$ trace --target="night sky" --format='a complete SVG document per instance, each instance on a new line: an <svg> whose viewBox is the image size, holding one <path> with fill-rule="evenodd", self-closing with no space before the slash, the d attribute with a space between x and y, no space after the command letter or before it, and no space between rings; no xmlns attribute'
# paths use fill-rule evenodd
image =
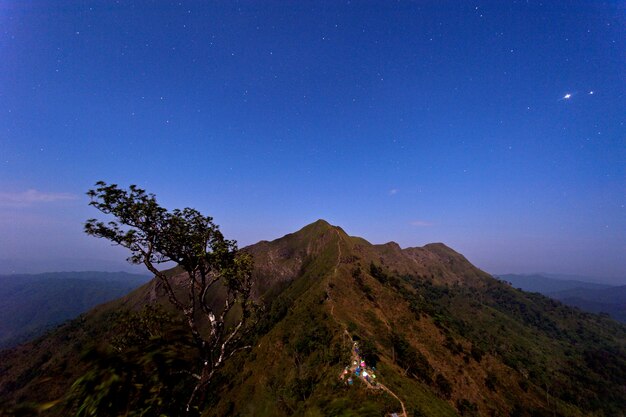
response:
<svg viewBox="0 0 626 417"><path fill-rule="evenodd" d="M476 265L492 273L546 272L591 275L626 284L626 2L587 1L373 1L353 2L49 1L0 0L0 260L26 259L50 269L72 268L81 258L86 269L99 269L99 260L123 262L126 252L82 233L84 220L97 215L84 193L98 180L147 188L168 208L191 206L213 217L227 236L244 245L277 238L321 217L377 244L394 240L404 247L442 241L463 254Z"/></svg>

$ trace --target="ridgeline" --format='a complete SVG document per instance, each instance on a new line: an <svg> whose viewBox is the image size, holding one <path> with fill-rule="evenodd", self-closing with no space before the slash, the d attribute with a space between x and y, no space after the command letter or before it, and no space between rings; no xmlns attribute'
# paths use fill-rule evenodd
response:
<svg viewBox="0 0 626 417"><path fill-rule="evenodd" d="M320 220L272 242L263 241L243 249L254 257L256 282L252 295L265 309L250 342L253 348L233 356L194 413L204 416L381 416L389 415L434 416L623 416L626 402L626 327L606 317L582 312L540 295L521 292L474 267L460 254L440 243L403 249L393 242L377 246ZM125 297L99 307L42 338L0 354L0 402L4 415L160 415L183 415L182 408L192 377L176 370L194 360L193 347L155 279ZM368 380L357 374L354 362L363 360L377 378ZM169 272L176 279L177 269ZM211 295L219 300L219 291Z"/></svg>

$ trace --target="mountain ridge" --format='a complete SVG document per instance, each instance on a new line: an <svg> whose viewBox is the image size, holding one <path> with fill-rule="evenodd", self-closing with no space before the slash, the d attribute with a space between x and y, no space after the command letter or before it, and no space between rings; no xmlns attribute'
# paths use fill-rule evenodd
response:
<svg viewBox="0 0 626 417"><path fill-rule="evenodd" d="M373 245L321 220L272 241L263 241L242 249L254 256L256 284L252 295L265 309L253 340L251 353L238 355L221 371L222 380L213 386L201 414L205 416L236 415L272 416L379 415L401 412L398 401L388 391L371 391L359 381L351 388L336 377L351 361L353 343L358 341L362 356L375 365L378 380L400 399L408 415L617 416L624 415L619 406L626 401L623 384L626 379L626 327L604 317L579 312L540 295L521 292L497 280L469 263L466 258L441 243L403 249L396 244ZM139 311L146 305L160 304L170 312L156 281L151 281L127 296L95 309L45 338L0 355L0 401L13 405L23 402L47 403L67 394L72 383L95 365L84 359L69 367L68 358L90 345L114 337L121 327L116 318L122 311ZM61 415L69 409L57 404L44 415ZM129 407L140 407L142 401L138 393L128 398ZM176 279L177 270L168 272Z"/></svg>
<svg viewBox="0 0 626 417"><path fill-rule="evenodd" d="M537 274L507 274L495 275L499 278L509 282L515 287L519 287L526 291L539 292L545 295L546 294L577 288L594 289L599 289L612 287L614 285L570 279L565 280L563 279L551 278L548 276L536 273Z"/></svg>
<svg viewBox="0 0 626 417"><path fill-rule="evenodd" d="M617 286L573 280L561 280L536 274L526 275L505 274L498 277L512 284L512 286L521 288L523 290L537 292L571 306L580 308L585 311L596 313L604 313L621 322L626 324L626 286Z"/></svg>

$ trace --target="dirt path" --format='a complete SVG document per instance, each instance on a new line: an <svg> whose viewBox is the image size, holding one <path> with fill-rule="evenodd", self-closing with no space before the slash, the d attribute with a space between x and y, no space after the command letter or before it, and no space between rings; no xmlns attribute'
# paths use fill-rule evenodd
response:
<svg viewBox="0 0 626 417"><path fill-rule="evenodd" d="M354 347L354 343L352 337L348 331L344 327L344 333L347 337L350 345L351 353L350 367L347 374L342 371L339 378L343 380L346 375L349 375L348 377L355 377L355 370L360 362L360 358ZM378 382L374 385L364 378L361 373L358 377L365 385L367 389L376 390L381 390L385 391L395 398L400 404L402 409L402 413L398 413L398 417L408 417L403 401L391 390L384 385ZM338 251L338 258L333 272L333 276L337 274L341 261L342 255L339 232L337 232L339 240L337 241ZM327 283L326 291L330 305L330 313L333 318L335 318L334 313L334 304L331 295L331 288Z"/></svg>
<svg viewBox="0 0 626 417"><path fill-rule="evenodd" d="M341 263L342 254L340 241L341 239L339 232L335 230L337 234L338 240L337 239L338 257L333 272L333 276L337 275L338 269ZM330 302L331 308L330 313L333 318L335 318L334 313L334 303L332 302L332 298L330 294L331 292L330 283L330 279L326 287L326 293L328 296L329 304Z"/></svg>
<svg viewBox="0 0 626 417"><path fill-rule="evenodd" d="M364 378L362 372L358 377L365 385L367 389L376 390L382 390L387 392L397 400L400 404L402 409L402 413L396 413L401 417L408 417L405 406L402 400L391 390L383 384L382 384L377 381L375 386ZM347 374L342 371L339 378L343 380L346 375L350 377L356 377L355 371L361 359L356 351L352 342L351 353L351 364ZM351 337L347 330L344 330L345 334L350 338L348 339L352 341Z"/></svg>

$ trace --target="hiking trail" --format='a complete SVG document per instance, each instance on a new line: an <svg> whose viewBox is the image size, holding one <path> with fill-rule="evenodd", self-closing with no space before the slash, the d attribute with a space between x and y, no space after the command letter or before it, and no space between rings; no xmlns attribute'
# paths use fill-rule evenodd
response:
<svg viewBox="0 0 626 417"><path fill-rule="evenodd" d="M355 348L355 345L351 335L345 327L344 329L344 333L349 340L351 352L350 366L347 373L343 370L339 377L342 381L347 374L351 377L355 376L356 369L361 360ZM358 377L365 385L367 389L376 390L381 390L385 391L395 398L399 402L402 409L402 413L394 413L389 415L397 414L400 417L408 417L404 403L393 391L377 381L375 386L369 382L361 373ZM333 271L333 276L337 275L339 266L340 266L342 257L341 244L341 238L338 231L336 231L338 238L337 244L338 250L338 259ZM326 288L326 292L330 306L330 314L335 320L334 309L334 303L331 296L331 289L328 281Z"/></svg>

